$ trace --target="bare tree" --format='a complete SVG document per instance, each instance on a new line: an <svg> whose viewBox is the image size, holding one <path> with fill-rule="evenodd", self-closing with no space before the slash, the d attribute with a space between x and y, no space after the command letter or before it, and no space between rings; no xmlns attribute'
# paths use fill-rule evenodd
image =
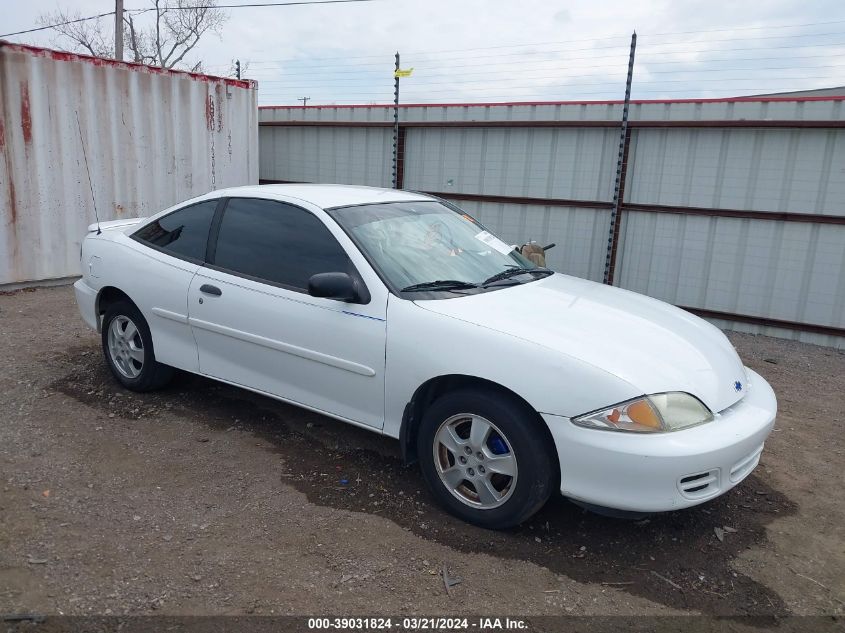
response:
<svg viewBox="0 0 845 633"><path fill-rule="evenodd" d="M152 0L150 8L125 12L123 34L125 49L130 53L132 61L165 68L186 67L194 71L202 70L202 61L189 66L184 59L198 43L203 35L209 32L219 33L229 16L215 5L217 0ZM113 49L113 33L100 19L53 27L60 37L54 44L63 46L70 42L70 48L97 56L110 56ZM38 22L45 26L74 20L80 17L76 12L59 11L41 15Z"/></svg>
<svg viewBox="0 0 845 633"><path fill-rule="evenodd" d="M197 44L202 36L209 31L218 33L228 18L225 12L215 7L215 1L201 0L171 0L166 4L160 0L153 0L154 23L145 28L136 24L136 18L127 12L125 21L128 27L125 31L126 46L131 52L136 62L170 68L182 63L185 57ZM193 66L192 70L198 70L202 64Z"/></svg>
<svg viewBox="0 0 845 633"><path fill-rule="evenodd" d="M114 49L112 32L105 28L101 20L86 20L82 21L83 17L79 11L68 11L58 10L42 14L37 19L38 26L49 27L54 24L61 24L63 25L52 28L59 36L52 40L54 46L61 48L69 48L78 52L83 52L95 56L106 57L111 56ZM71 46L66 46L69 40ZM70 24L61 23L74 22Z"/></svg>

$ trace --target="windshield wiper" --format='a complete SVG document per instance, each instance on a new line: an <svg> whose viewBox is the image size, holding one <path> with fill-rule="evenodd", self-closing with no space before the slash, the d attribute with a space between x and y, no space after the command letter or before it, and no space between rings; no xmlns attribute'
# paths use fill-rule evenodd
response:
<svg viewBox="0 0 845 633"><path fill-rule="evenodd" d="M545 276L553 274L553 271L547 268L537 267L529 269L521 268L511 268L495 274L485 280L481 284L482 287L492 283L522 274L541 274Z"/></svg>
<svg viewBox="0 0 845 633"><path fill-rule="evenodd" d="M410 285L401 289L401 292L408 292L426 290L453 290L479 288L476 284L470 282L457 280L437 280L433 281L425 282Z"/></svg>

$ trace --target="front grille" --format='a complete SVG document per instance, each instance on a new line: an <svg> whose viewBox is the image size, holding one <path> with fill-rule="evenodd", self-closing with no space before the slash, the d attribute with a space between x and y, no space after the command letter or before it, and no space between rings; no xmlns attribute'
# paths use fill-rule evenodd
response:
<svg viewBox="0 0 845 633"><path fill-rule="evenodd" d="M699 499L713 495L717 493L719 489L719 469L713 469L713 470L687 475L681 478L678 482L678 487L682 495L690 499Z"/></svg>

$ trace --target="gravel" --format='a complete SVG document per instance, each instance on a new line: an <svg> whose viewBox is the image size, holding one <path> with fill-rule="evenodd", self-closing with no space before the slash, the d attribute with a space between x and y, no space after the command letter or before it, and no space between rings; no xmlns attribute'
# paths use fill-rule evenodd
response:
<svg viewBox="0 0 845 633"><path fill-rule="evenodd" d="M487 532L452 519L433 504L415 467L403 467L394 441L233 387L186 375L161 392L139 395L120 389L104 368L98 337L83 326L68 286L0 295L0 605L0 613L92 614L504 614L842 614L845 603L843 412L845 396L845 353L831 349L764 337L730 335L746 363L770 380L779 398L780 415L759 469L734 491L698 508L628 522L595 516L558 498L527 524L508 532Z"/></svg>

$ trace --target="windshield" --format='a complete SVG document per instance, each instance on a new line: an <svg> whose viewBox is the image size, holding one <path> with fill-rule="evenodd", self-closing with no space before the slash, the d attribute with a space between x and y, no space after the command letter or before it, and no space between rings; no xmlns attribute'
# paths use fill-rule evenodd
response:
<svg viewBox="0 0 845 633"><path fill-rule="evenodd" d="M456 211L437 201L420 201L366 205L333 209L328 212L347 232L394 287L408 292L469 289L493 282L492 277L503 274L509 283L520 283L510 278L520 275L519 271L537 269L533 263L489 232L471 217Z"/></svg>

